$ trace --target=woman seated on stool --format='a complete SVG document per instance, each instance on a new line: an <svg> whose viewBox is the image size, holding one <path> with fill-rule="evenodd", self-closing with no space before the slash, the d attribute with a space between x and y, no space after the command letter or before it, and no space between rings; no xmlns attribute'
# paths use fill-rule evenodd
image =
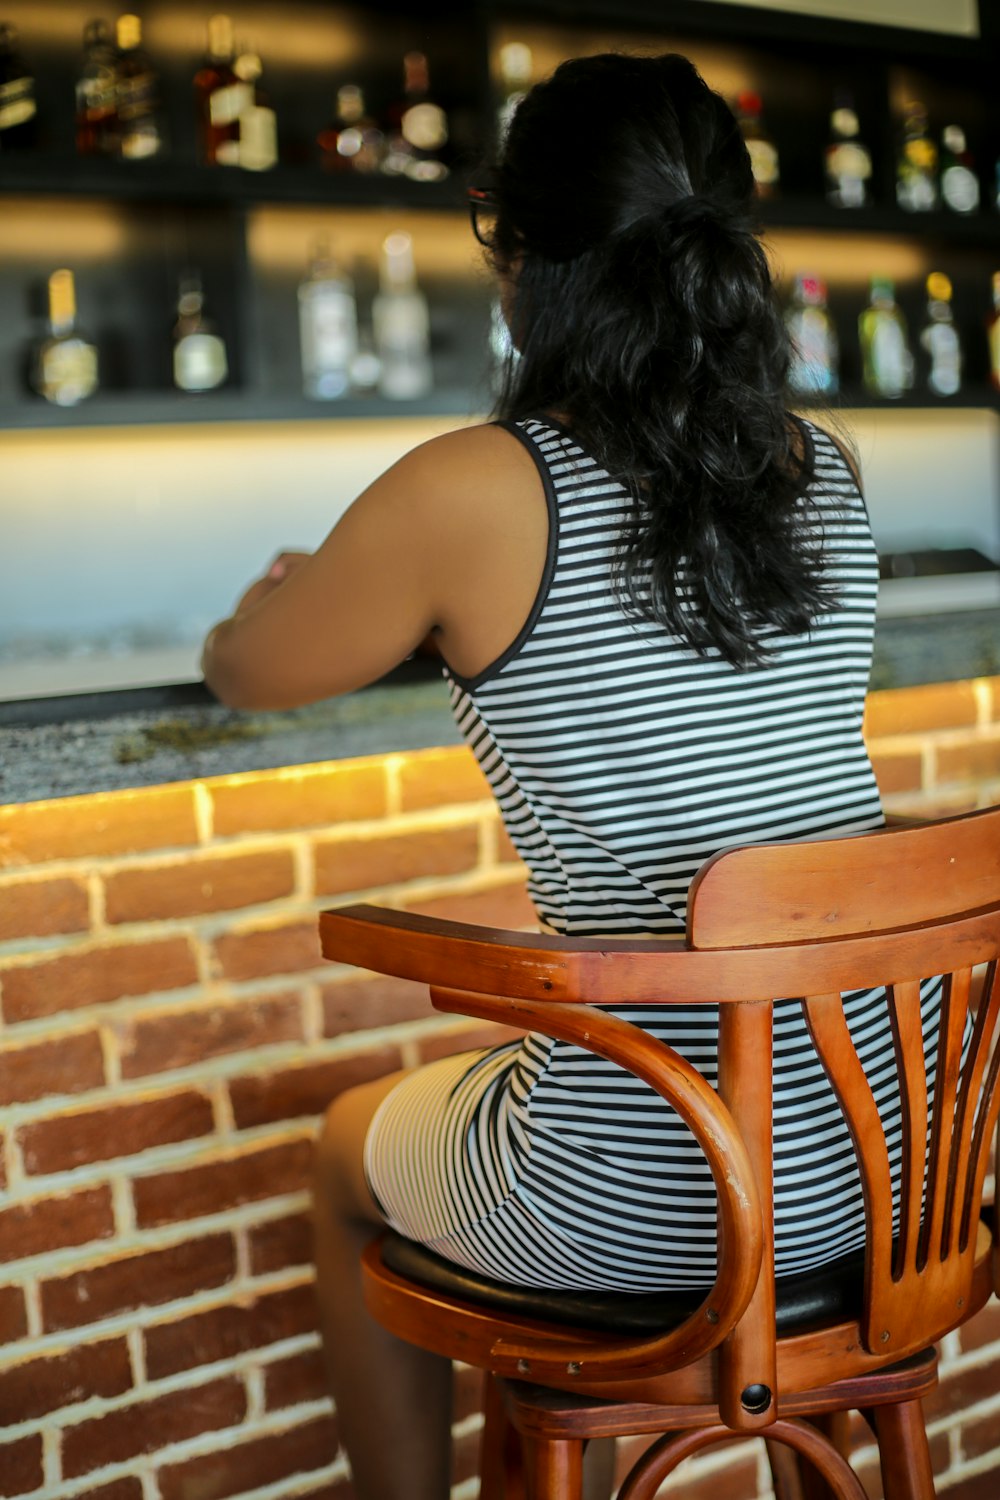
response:
<svg viewBox="0 0 1000 1500"><path fill-rule="evenodd" d="M286 553L207 640L203 669L211 689L232 706L285 708L353 690L381 676L432 634L445 664L456 719L492 786L545 927L566 935L665 935L684 931L686 891L701 863L726 845L873 830L884 821L861 729L873 629L878 564L854 468L828 434L785 410L786 340L764 252L753 231L754 181L734 115L684 58L605 55L565 63L521 103L477 217L519 358L509 366L498 421L450 433L416 448L362 494L313 556ZM449 1376L443 1360L393 1340L368 1318L360 1294L360 1251L382 1220L448 1258L499 1280L537 1287L636 1291L709 1285L715 1272L715 1199L708 1169L680 1119L646 1086L573 1046L531 1034L524 1041L447 1059L346 1092L328 1111L315 1186L318 1282L331 1380L359 1500L443 1500L448 1491ZM777 1274L817 1267L864 1241L863 1207L850 1139L794 1001L775 1012ZM623 1012L716 1080L717 1014L714 1008L647 1007ZM847 1014L892 1133L891 1043L882 991L847 997Z"/></svg>

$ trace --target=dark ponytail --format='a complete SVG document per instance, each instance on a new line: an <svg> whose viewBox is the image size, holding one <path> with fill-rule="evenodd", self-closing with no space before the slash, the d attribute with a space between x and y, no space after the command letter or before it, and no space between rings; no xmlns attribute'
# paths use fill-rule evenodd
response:
<svg viewBox="0 0 1000 1500"><path fill-rule="evenodd" d="M512 272L511 326L521 357L510 364L499 410L508 417L559 414L602 464L628 485L635 507L617 559L617 580L626 609L664 624L704 654L713 648L737 666L763 661L775 634L802 632L829 602L805 491L813 477L812 449L792 425L784 405L788 345L766 258L751 221L753 185L749 159L732 113L683 56L643 58L609 54L567 62L528 95L516 113L494 178L498 213L492 247L499 270Z"/></svg>

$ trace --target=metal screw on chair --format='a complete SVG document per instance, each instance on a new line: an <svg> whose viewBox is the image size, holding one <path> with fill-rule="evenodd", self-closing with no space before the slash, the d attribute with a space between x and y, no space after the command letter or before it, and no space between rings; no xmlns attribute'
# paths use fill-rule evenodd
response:
<svg viewBox="0 0 1000 1500"><path fill-rule="evenodd" d="M719 1320L719 1314L717 1310L711 1307L706 1310L705 1316L708 1322L712 1324L717 1324Z"/></svg>
<svg viewBox="0 0 1000 1500"><path fill-rule="evenodd" d="M572 1361L567 1364L567 1373L571 1375L579 1374L581 1369L581 1364L576 1361Z"/></svg>
<svg viewBox="0 0 1000 1500"><path fill-rule="evenodd" d="M522 1358L517 1360L517 1370L519 1374L526 1374L530 1373L530 1362L527 1360Z"/></svg>
<svg viewBox="0 0 1000 1500"><path fill-rule="evenodd" d="M881 1334L881 1342L884 1343L888 1342L890 1338L890 1333L888 1330L884 1330Z"/></svg>
<svg viewBox="0 0 1000 1500"><path fill-rule="evenodd" d="M767 1410L771 1403L772 1397L771 1389L765 1384L761 1383L755 1383L746 1387L741 1394L741 1404L746 1412L753 1414L759 1414Z"/></svg>

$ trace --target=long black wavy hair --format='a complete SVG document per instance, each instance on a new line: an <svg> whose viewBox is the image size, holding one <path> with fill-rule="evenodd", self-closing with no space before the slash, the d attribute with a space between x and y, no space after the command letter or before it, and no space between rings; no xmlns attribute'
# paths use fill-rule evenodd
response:
<svg viewBox="0 0 1000 1500"><path fill-rule="evenodd" d="M489 241L494 264L507 281L511 330L521 358L508 362L497 413L512 419L547 413L559 416L633 496L633 518L621 540L615 575L623 605L632 615L662 623L704 655L714 649L737 667L763 662L775 634L804 632L832 597L822 575L822 548L805 493L815 473L812 447L787 414L784 395L789 349L765 254L753 227L753 179L746 149L733 114L685 57L605 54L565 62L520 103L490 178L498 216Z"/></svg>

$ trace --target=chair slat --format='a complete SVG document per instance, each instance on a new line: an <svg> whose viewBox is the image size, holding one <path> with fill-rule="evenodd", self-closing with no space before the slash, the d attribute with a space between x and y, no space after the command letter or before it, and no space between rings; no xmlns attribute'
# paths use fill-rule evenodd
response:
<svg viewBox="0 0 1000 1500"><path fill-rule="evenodd" d="M931 1122L927 1172L925 1218L919 1261L920 1269L934 1259L943 1259L950 1228L946 1220L952 1159L953 1133L955 1129L963 1036L967 1019L970 970L965 968L944 976Z"/></svg>
<svg viewBox="0 0 1000 1500"><path fill-rule="evenodd" d="M894 1279L917 1266L926 1164L928 1090L920 1008L920 987L918 981L908 981L888 988L887 997L896 1057L902 1115L902 1150L898 1238L893 1263Z"/></svg>
<svg viewBox="0 0 1000 1500"><path fill-rule="evenodd" d="M959 1245L960 1253L965 1254L970 1244L974 1245L979 1222L979 1212L989 1160L990 1148L997 1130L997 1121L1000 1114L1000 1048L997 1044L996 1030L1000 1003L1000 981L998 977L998 965L995 960L989 967L987 982L980 1004L980 1010L986 1013L981 1044L990 1052L989 1066L979 1100L970 1154L970 1172ZM996 1226L1000 1233L1000 1221Z"/></svg>
<svg viewBox="0 0 1000 1500"><path fill-rule="evenodd" d="M972 1209L970 1192L975 1175L973 1155L973 1132L980 1108L988 1106L988 1098L984 1098L983 1089L1000 1013L1000 986L996 981L997 964L993 962L987 969L960 1085L954 1136L954 1145L962 1148L955 1155L949 1225L950 1237L944 1253L960 1253L968 1239L968 1223Z"/></svg>

